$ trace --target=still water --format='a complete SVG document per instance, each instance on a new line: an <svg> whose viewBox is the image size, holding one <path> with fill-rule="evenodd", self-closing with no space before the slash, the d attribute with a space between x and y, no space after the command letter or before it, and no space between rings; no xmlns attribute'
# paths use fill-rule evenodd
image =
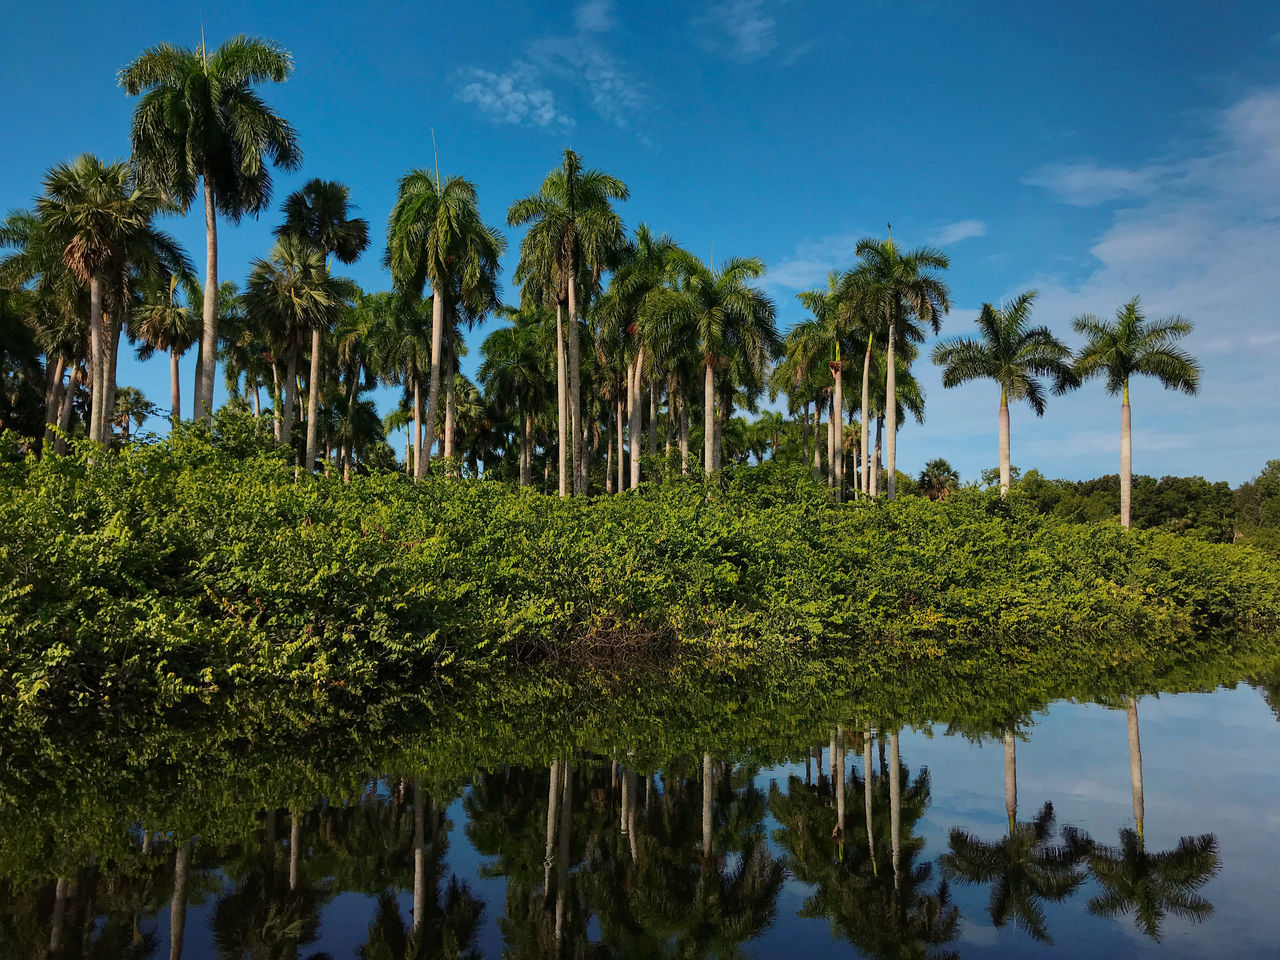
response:
<svg viewBox="0 0 1280 960"><path fill-rule="evenodd" d="M0 797L0 957L258 958L850 956L885 957L1265 957L1280 952L1280 727L1261 689L1244 683L1211 692L1153 695L1101 705L1061 700L1022 718L1008 736L936 724L872 729L848 715L803 728L790 746L707 745L652 765L626 742L609 751L576 747L540 762L495 764L452 779L400 770L364 771L319 732L304 753L239 769L236 753L261 755L264 747L241 733L219 760L199 760L179 735L148 751L146 770L122 770L108 748L60 758L45 752L47 778L63 777L65 790L53 792L9 749ZM182 799L158 813L148 800L178 784Z"/></svg>

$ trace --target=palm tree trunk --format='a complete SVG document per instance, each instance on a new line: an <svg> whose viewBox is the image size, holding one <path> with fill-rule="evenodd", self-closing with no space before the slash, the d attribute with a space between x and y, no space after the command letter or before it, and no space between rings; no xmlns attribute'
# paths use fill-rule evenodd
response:
<svg viewBox="0 0 1280 960"><path fill-rule="evenodd" d="M255 420L261 419L260 392L260 388L255 375L253 390L253 407Z"/></svg>
<svg viewBox="0 0 1280 960"><path fill-rule="evenodd" d="M103 333L103 292L101 279L95 274L90 276L90 319L89 368L91 393L90 412L88 430L89 439L96 442L101 440L102 405L102 393L105 382L103 358L104 354Z"/></svg>
<svg viewBox="0 0 1280 960"><path fill-rule="evenodd" d="M872 753L872 731L868 725L864 732L863 771L864 779L864 798L865 816L869 858L874 874L876 870L875 849L873 823L873 805L872 784L873 776Z"/></svg>
<svg viewBox="0 0 1280 960"><path fill-rule="evenodd" d="M571 821L572 811L573 767L571 761L565 760L562 767L563 794L561 798L559 832L558 882L555 927L557 947L562 940L568 889Z"/></svg>
<svg viewBox="0 0 1280 960"><path fill-rule="evenodd" d="M631 395L633 399L630 410L630 422L629 429L631 453L630 470L630 487L634 489L641 481L641 450L643 442L642 413L642 376L644 353L643 346L637 353L632 374L634 385Z"/></svg>
<svg viewBox="0 0 1280 960"><path fill-rule="evenodd" d="M426 414L426 423L433 437L439 409L438 404L441 378L445 308L443 284L438 287L433 282L433 296L431 353ZM421 478L426 476L431 454L429 442L420 449L416 465L416 477Z"/></svg>
<svg viewBox="0 0 1280 960"><path fill-rule="evenodd" d="M803 407L803 416L801 420L801 439L802 443L801 462L803 464L809 462L809 436L810 430L809 401L805 400Z"/></svg>
<svg viewBox="0 0 1280 960"><path fill-rule="evenodd" d="M182 952L187 911L187 899L188 877L192 851L192 841L189 839L177 849L175 857L174 880L170 910L170 960L180 960Z"/></svg>
<svg viewBox="0 0 1280 960"><path fill-rule="evenodd" d="M887 344L886 363L886 386L885 415L887 420L886 429L886 482L888 499L893 500L896 495L896 441L897 427L896 394L895 330L891 328Z"/></svg>
<svg viewBox="0 0 1280 960"><path fill-rule="evenodd" d="M117 387L117 375L119 346L122 339L123 319L112 322L104 322L105 348L104 366L105 370L101 435L105 442L109 443L112 435L112 425Z"/></svg>
<svg viewBox="0 0 1280 960"><path fill-rule="evenodd" d="M1011 479L1010 434L1009 412L1007 400L1007 390L1002 385L999 415L999 454L1000 488L1001 496L1006 497L1009 491Z"/></svg>
<svg viewBox="0 0 1280 960"><path fill-rule="evenodd" d="M656 384L651 382L649 388L649 409L648 414L649 418L647 435L648 441L648 452L651 457L657 455L657 426L658 422L657 405L657 391Z"/></svg>
<svg viewBox="0 0 1280 960"><path fill-rule="evenodd" d="M835 441L834 475L835 499L840 503L843 499L844 469L845 458L843 444L843 384L842 363L837 360L833 368L834 382L833 408L831 417Z"/></svg>
<svg viewBox="0 0 1280 960"><path fill-rule="evenodd" d="M624 403L620 392L615 401L617 443L617 492L625 491L625 437L624 412Z"/></svg>
<svg viewBox="0 0 1280 960"><path fill-rule="evenodd" d="M1016 823L1017 803L1016 757L1016 740L1012 729L1007 729L1004 734L1005 774L1005 800L1009 834L1012 835Z"/></svg>
<svg viewBox="0 0 1280 960"><path fill-rule="evenodd" d="M571 257L570 264L568 290L568 350L570 385L570 408L573 439L572 457L575 495L586 496L586 460L581 439L583 435L581 409L580 339L577 321L576 265Z"/></svg>
<svg viewBox="0 0 1280 960"><path fill-rule="evenodd" d="M1127 707L1129 755L1131 778L1133 811L1138 835L1140 842L1144 840L1144 804L1141 750L1136 699L1130 696Z"/></svg>
<svg viewBox="0 0 1280 960"><path fill-rule="evenodd" d="M837 454L836 449L836 416L833 389L833 394L828 400L827 449L828 447L828 466L827 481L829 488L834 489L835 483Z"/></svg>
<svg viewBox="0 0 1280 960"><path fill-rule="evenodd" d="M55 959L61 957L63 929L65 922L66 908L71 880L59 876L55 884L55 895L51 923L49 942L48 956Z"/></svg>
<svg viewBox="0 0 1280 960"><path fill-rule="evenodd" d="M1121 411L1121 455L1120 478L1121 507L1120 509L1122 526L1128 530L1131 526L1131 488L1132 484L1131 415L1128 386L1126 380Z"/></svg>
<svg viewBox="0 0 1280 960"><path fill-rule="evenodd" d="M556 349L557 357L558 444L559 482L559 496L568 497L568 401L566 369L565 344L562 315L562 304L557 300Z"/></svg>
<svg viewBox="0 0 1280 960"><path fill-rule="evenodd" d="M45 412L45 425L44 444L53 443L54 429L58 423L62 396L65 388L63 382L66 370L66 357L60 353L57 357L55 367L46 393Z"/></svg>
<svg viewBox="0 0 1280 960"><path fill-rule="evenodd" d="M425 798L419 779L415 777L413 781L413 813L414 833L413 838L414 864L412 934L416 937L420 935L424 924L426 896L426 851L425 828L426 819Z"/></svg>
<svg viewBox="0 0 1280 960"><path fill-rule="evenodd" d="M710 859L712 849L714 772L712 759L709 753L704 753L703 758L702 781L702 854L704 858Z"/></svg>
<svg viewBox="0 0 1280 960"><path fill-rule="evenodd" d="M273 386L272 391L273 413L273 431L276 442L281 444L283 433L282 427L283 421L283 403L281 389L281 375L279 363L273 359L272 364ZM197 375L197 390L199 379Z"/></svg>
<svg viewBox="0 0 1280 960"><path fill-rule="evenodd" d="M308 472L314 472L317 453L317 429L319 409L319 396L321 385L322 339L321 329L317 326L312 329L310 370L308 396L305 464Z"/></svg>
<svg viewBox="0 0 1280 960"><path fill-rule="evenodd" d="M287 446L291 444L297 386L297 350L290 350L285 373L283 409L280 442Z"/></svg>
<svg viewBox="0 0 1280 960"><path fill-rule="evenodd" d="M813 448L812 475L815 482L821 482L822 476L822 462L821 458L822 440L821 402L815 399L813 418Z"/></svg>
<svg viewBox="0 0 1280 960"><path fill-rule="evenodd" d="M422 455L422 451L425 441L424 407L420 381L415 373L413 379L414 413L413 467L415 479L418 475L418 462Z"/></svg>
<svg viewBox="0 0 1280 960"><path fill-rule="evenodd" d="M206 170L203 177L206 235L206 269L203 293L203 324L198 378L193 403L193 419L211 422L218 329L217 305L218 299L218 273L217 228L214 190Z"/></svg>
<svg viewBox="0 0 1280 960"><path fill-rule="evenodd" d="M900 766L898 732L890 733L890 751L889 768L891 815L891 849L895 891L900 887L900 846L901 800Z"/></svg>
<svg viewBox="0 0 1280 960"><path fill-rule="evenodd" d="M870 370L872 358L872 347L874 336L869 336L864 358L862 378L860 448L862 452L861 489L863 496L870 496L871 490L869 460L867 453L870 448L870 426L869 419L870 385Z"/></svg>
<svg viewBox="0 0 1280 960"><path fill-rule="evenodd" d="M446 349L446 367L443 375L447 378L446 385L445 418L444 424L443 453L444 458L451 462L450 473L454 474L452 459L455 455L455 450L456 380L453 369L453 351L451 343Z"/></svg>
<svg viewBox="0 0 1280 960"><path fill-rule="evenodd" d="M72 371L62 395L58 418L58 426L60 433L54 444L55 453L61 455L66 453L66 434L70 426L70 422L73 411L73 403L79 384L83 382L84 374L83 367L78 367Z"/></svg>
<svg viewBox="0 0 1280 960"><path fill-rule="evenodd" d="M523 418L523 441L521 445L520 486L525 487L530 486L531 478L532 438L532 416L527 412Z"/></svg>
<svg viewBox="0 0 1280 960"><path fill-rule="evenodd" d="M180 356L176 348L170 349L171 397L171 426L176 427L181 419ZM255 389L255 417L257 414L257 393Z"/></svg>
<svg viewBox="0 0 1280 960"><path fill-rule="evenodd" d="M714 380L712 361L708 357L704 362L704 456L703 467L706 472L710 472L714 469L715 423L714 415L715 405Z"/></svg>
<svg viewBox="0 0 1280 960"><path fill-rule="evenodd" d="M561 761L557 759L552 762L549 773L548 808L546 823L546 839L544 863L544 897L548 894L550 882L550 873L554 860L554 842L556 835L557 817L561 786Z"/></svg>
<svg viewBox="0 0 1280 960"><path fill-rule="evenodd" d="M845 794L846 783L844 733L841 727L837 727L837 734L837 773L835 783L837 807L837 821L835 835L842 843L845 833L846 801Z"/></svg>
<svg viewBox="0 0 1280 960"><path fill-rule="evenodd" d="M883 469L882 456L882 436L884 424L884 416L881 412L876 419L876 427L875 444L871 478L871 497L879 496L880 486L879 488L880 476Z"/></svg>
<svg viewBox="0 0 1280 960"><path fill-rule="evenodd" d="M300 877L301 840L301 824L299 816L296 812L291 811L290 816L289 887L291 891L297 891Z"/></svg>

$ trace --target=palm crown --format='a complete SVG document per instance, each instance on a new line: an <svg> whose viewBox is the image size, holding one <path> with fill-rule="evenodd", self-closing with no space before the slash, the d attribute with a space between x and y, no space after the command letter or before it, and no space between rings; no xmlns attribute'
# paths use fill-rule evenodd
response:
<svg viewBox="0 0 1280 960"><path fill-rule="evenodd" d="M1082 315L1073 322L1074 330L1088 340L1077 356L1076 369L1081 380L1104 375L1106 391L1112 395L1122 394L1127 404L1130 378L1135 375L1152 376L1168 389L1178 389L1191 396L1198 388L1200 366L1189 353L1177 346L1177 341L1191 332L1192 323L1178 315L1157 321L1148 321L1141 310L1139 298L1135 297L1117 310L1115 321L1106 321L1094 315Z"/></svg>

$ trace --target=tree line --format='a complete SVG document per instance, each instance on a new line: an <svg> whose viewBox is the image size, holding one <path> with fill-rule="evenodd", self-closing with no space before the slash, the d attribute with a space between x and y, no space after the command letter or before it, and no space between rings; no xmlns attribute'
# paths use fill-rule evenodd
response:
<svg viewBox="0 0 1280 960"><path fill-rule="evenodd" d="M136 342L139 358L165 353L171 366L170 418L182 420L179 361L192 346L198 351L191 418L209 423L219 366L233 407L253 412L308 470L394 468L387 435L406 430L405 471L426 477L434 450L447 472L495 475L573 495L626 490L666 469L710 471L777 447L777 415L760 407L784 397L789 422L800 426L801 457L837 499L898 494L897 434L905 418L924 419L924 393L912 370L927 336L938 333L952 305L942 250L900 247L891 234L858 242L853 265L797 298L810 316L781 334L760 258L736 257L709 264L646 225L628 230L616 206L630 197L626 184L568 150L535 191L509 205L505 226L524 229L514 279L519 303L503 304L499 276L506 237L480 214L475 183L432 166L402 176L381 249L392 289L370 294L331 271L368 253L373 238L342 183L314 177L283 201L274 249L253 262L243 289L219 278L218 229L272 208L272 170L295 171L303 160L298 134L260 92L291 75L293 58L275 41L238 36L213 49L158 43L120 71L117 82L135 101L129 161L107 162L89 154L50 169L32 209L11 212L0 227L0 322L4 345L0 422L59 452L74 431L102 444L155 410L143 397L118 392L115 375L122 341ZM1001 492L1011 486L1009 404L1024 401L1042 415L1048 393L1061 394L1096 376L1121 401L1120 520L1131 524L1130 380L1149 375L1167 388L1196 392L1200 365L1178 344L1192 327L1183 317L1148 320L1136 296L1107 320L1087 314L1073 322L1085 345L1073 353L1047 326L1031 324L1034 290L1003 304L983 304L976 337L940 340L931 353L947 387L982 379L999 385L998 447ZM160 216L188 212L199 200L205 210L206 254L202 278L178 243L156 225ZM466 331L494 315L507 321L482 341L477 384L460 373ZM399 406L383 419L368 394L381 383L403 388Z"/></svg>

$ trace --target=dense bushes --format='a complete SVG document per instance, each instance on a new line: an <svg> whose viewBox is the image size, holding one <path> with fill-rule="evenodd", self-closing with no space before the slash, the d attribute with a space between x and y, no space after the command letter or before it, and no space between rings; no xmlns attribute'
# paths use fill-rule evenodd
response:
<svg viewBox="0 0 1280 960"><path fill-rule="evenodd" d="M353 478L303 478L276 452L232 425L213 442L189 431L155 446L135 446L94 465L85 458L0 459L0 696L23 698L119 696L126 688L172 694L236 680L262 679L359 684L420 675L423 668L537 657L562 650L589 657L628 657L681 645L729 655L823 646L880 670L899 662L986 657L1026 660L1051 649L1061 657L1142 658L1188 642L1198 628L1280 622L1280 566L1252 549L1119 528L1115 523L1071 524L1039 514L1024 501L971 492L937 503L910 497L891 503L831 505L803 471L751 467L729 472L719 486L680 481L593 500L560 500L494 482L433 479L418 484L396 473Z"/></svg>

